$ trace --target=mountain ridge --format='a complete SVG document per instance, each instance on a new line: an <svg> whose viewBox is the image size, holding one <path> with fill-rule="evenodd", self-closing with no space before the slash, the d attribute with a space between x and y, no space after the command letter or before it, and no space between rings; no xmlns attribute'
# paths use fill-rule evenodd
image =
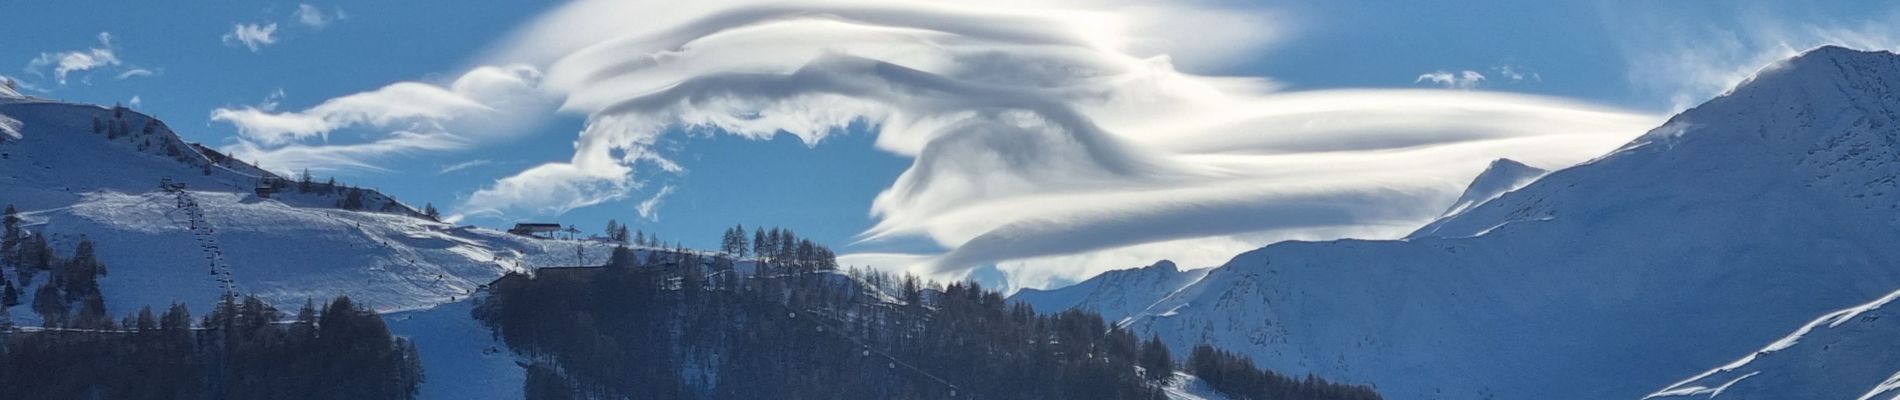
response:
<svg viewBox="0 0 1900 400"><path fill-rule="evenodd" d="M1431 232L1400 241L1285 242L1244 253L1133 317L1130 326L1178 345L1205 342L1245 352L1265 367L1296 374L1311 373L1337 381L1372 384L1394 398L1635 398L1748 352L1822 313L1867 301L1900 287L1900 273L1888 267L1900 260L1900 213L1894 204L1893 176L1900 173L1900 144L1892 124L1899 97L1900 55L1821 47L1773 66L1723 96L1686 111L1608 155L1558 171L1437 222Z"/></svg>

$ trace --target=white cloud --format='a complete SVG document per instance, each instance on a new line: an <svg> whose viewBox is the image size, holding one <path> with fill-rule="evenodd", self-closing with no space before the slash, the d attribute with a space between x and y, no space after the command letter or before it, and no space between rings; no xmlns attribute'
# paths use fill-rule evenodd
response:
<svg viewBox="0 0 1900 400"><path fill-rule="evenodd" d="M1477 71L1467 70L1455 72L1440 70L1419 75L1414 82L1427 82L1444 86L1449 89L1469 90L1475 88L1487 78Z"/></svg>
<svg viewBox="0 0 1900 400"><path fill-rule="evenodd" d="M276 43L277 39L275 35L278 26L275 22L266 24L248 24L242 23L234 24L232 31L223 35L220 40L228 46L242 46L253 52L259 52L262 48Z"/></svg>
<svg viewBox="0 0 1900 400"><path fill-rule="evenodd" d="M127 104L131 107L136 109L142 107L142 99L139 95L135 95L129 100Z"/></svg>
<svg viewBox="0 0 1900 400"><path fill-rule="evenodd" d="M1725 92L1765 67L1809 49L1830 44L1865 50L1900 50L1900 8L1890 4L1880 7L1855 7L1852 14L1822 15L1800 3L1767 2L1728 4L1683 12L1662 13L1650 11L1621 10L1613 11L1628 17L1615 19L1607 31L1617 35L1614 39L1622 46L1631 82L1640 89L1667 96L1673 111L1685 109ZM1696 3L1640 3L1644 7L1667 6L1692 6ZM1798 21L1826 21L1820 23Z"/></svg>
<svg viewBox="0 0 1900 400"><path fill-rule="evenodd" d="M140 67L133 66L118 74L115 79L121 80L136 77L147 77L156 75L156 72L152 70Z"/></svg>
<svg viewBox="0 0 1900 400"><path fill-rule="evenodd" d="M647 199L642 201L637 205L636 210L639 216L644 219L651 221L659 221L659 209L666 197L674 192L674 186L664 186L657 192Z"/></svg>
<svg viewBox="0 0 1900 400"><path fill-rule="evenodd" d="M1397 235L1436 215L1470 177L1497 156L1543 165L1568 165L1614 148L1660 121L1659 117L1544 97L1459 90L1348 90L1281 92L1267 79L1200 76L1176 70L1177 58L1210 63L1256 55L1189 43L1220 43L1272 28L1233 29L1227 24L1198 25L1182 16L1223 14L1223 6L1202 2L1139 3L1170 12L1130 13L1120 1L939 2L915 1L778 3L777 2L578 2L555 10L494 50L492 61L526 61L548 66L547 88L567 96L563 109L590 115L571 161L537 166L476 193L464 207L472 212L561 211L624 197L641 183L633 174L643 161L667 169L652 145L681 128L760 138L787 133L813 144L857 121L875 127L877 148L915 160L873 203L877 225L862 235L866 241L921 237L949 250L907 266L943 275L993 263L1024 282L1057 282L1113 267L1144 265L1167 253L1185 265L1205 264L1275 239ZM1483 78L1474 70L1448 75L1449 86L1470 88ZM652 15L669 16L646 24L605 23ZM1214 242L1218 251L1191 251Z"/></svg>
<svg viewBox="0 0 1900 400"><path fill-rule="evenodd" d="M28 63L26 70L36 75L44 76L41 71L48 66L53 67L52 73L56 82L61 85L67 84L69 74L104 68L116 67L122 64L112 40L112 36L107 32L101 32L96 36L100 46L86 49L60 52L42 53Z"/></svg>
<svg viewBox="0 0 1900 400"><path fill-rule="evenodd" d="M1527 80L1533 82L1542 82L1541 74L1534 72L1526 72L1523 67L1511 65L1502 65L1490 69L1498 75L1508 79L1513 82L1521 82Z"/></svg>
<svg viewBox="0 0 1900 400"><path fill-rule="evenodd" d="M314 29L321 29L333 22L347 18L346 14L339 8L332 14L327 14L321 9L315 6L308 4L299 4L296 11L293 12L292 17L301 25Z"/></svg>
<svg viewBox="0 0 1900 400"><path fill-rule="evenodd" d="M443 167L438 171L438 175L446 174L463 170L470 168L491 164L492 160L482 159L476 159L450 165Z"/></svg>
<svg viewBox="0 0 1900 400"><path fill-rule="evenodd" d="M225 107L211 111L212 121L230 123L239 129L238 143L225 147L228 152L255 157L273 168L282 170L354 168L381 169L372 164L376 158L425 152L458 150L520 136L521 128L546 114L551 102L539 89L540 73L531 67L517 65L502 67L487 66L475 68L446 85L417 82L398 82L375 90L336 97L300 111L277 111L283 98L281 89L269 95L261 105ZM331 133L347 129L365 129L386 133L367 143L329 143Z"/></svg>

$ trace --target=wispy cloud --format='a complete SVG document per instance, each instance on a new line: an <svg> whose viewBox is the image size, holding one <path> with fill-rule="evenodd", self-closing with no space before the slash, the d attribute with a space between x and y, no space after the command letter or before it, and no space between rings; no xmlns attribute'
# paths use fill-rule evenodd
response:
<svg viewBox="0 0 1900 400"><path fill-rule="evenodd" d="M221 37L221 41L228 46L244 47L253 52L259 52L265 47L277 43L276 33L278 26L275 22L264 24L250 24L242 23L234 24L232 30Z"/></svg>
<svg viewBox="0 0 1900 400"><path fill-rule="evenodd" d="M1414 83L1426 82L1437 84L1449 89L1469 90L1475 88L1487 78L1483 74L1470 70L1464 70L1455 72L1440 70L1419 75L1415 80Z"/></svg>
<svg viewBox="0 0 1900 400"><path fill-rule="evenodd" d="M53 52L44 52L29 62L25 68L27 72L40 76L45 76L43 71L48 67L52 68L51 72L54 79L59 85L67 85L69 76L75 73L80 73L97 69L115 69L123 64L119 57L111 33L101 32L96 36L99 46L80 50ZM120 74L119 79L139 76L150 75L151 71L142 68L135 67Z"/></svg>
<svg viewBox="0 0 1900 400"><path fill-rule="evenodd" d="M1764 67L1812 48L1830 44L1869 50L1900 50L1900 5L1891 4L1877 7L1854 7L1851 13L1828 13L1811 9L1800 3L1762 2L1743 2L1704 7L1701 3L1632 3L1656 6L1701 7L1673 12L1641 12L1611 11L1627 16L1611 20L1614 24L1608 30L1623 50L1631 82L1640 90L1667 96L1673 110L1685 109L1729 90Z"/></svg>
<svg viewBox="0 0 1900 400"><path fill-rule="evenodd" d="M475 167L491 164L492 160L482 159L476 159L450 165L443 167L438 171L438 175L446 174Z"/></svg>
<svg viewBox="0 0 1900 400"><path fill-rule="evenodd" d="M259 105L224 107L212 110L210 120L234 125L239 131L238 143L226 147L230 152L249 155L276 167L290 170L350 168L379 169L372 162L379 157L460 149L517 136L520 127L545 114L552 104L539 90L540 74L534 68L523 66L481 67L467 72L445 86L421 82L400 82L375 90L336 97L299 111L279 111L282 91L274 92ZM367 143L330 143L330 133L346 129L361 129L384 132Z"/></svg>
<svg viewBox="0 0 1900 400"><path fill-rule="evenodd" d="M636 208L638 215L642 218L651 221L658 221L660 216L659 211L666 197L673 193L675 189L673 186L663 186L662 188L647 199L640 202Z"/></svg>
<svg viewBox="0 0 1900 400"><path fill-rule="evenodd" d="M342 9L338 8L332 13L327 13L320 8L316 6L308 4L299 4L296 10L293 12L292 17L296 22L304 26L314 29L321 29L326 27L333 22L347 18L347 14L344 13Z"/></svg>
<svg viewBox="0 0 1900 400"><path fill-rule="evenodd" d="M1147 264L1150 260L1074 265L1177 252L1185 265L1211 263L1239 248L1292 238L1395 236L1435 215L1490 159L1508 157L1544 165L1564 165L1606 152L1660 121L1660 117L1545 97L1460 90L1347 90L1283 92L1267 79L1202 76L1177 70L1174 60L1243 58L1249 54L1189 43L1221 43L1257 31L1196 24L1191 15L1257 15L1210 2L1139 3L1166 12L1131 12L1118 2L979 2L974 5L903 1L806 4L741 1L697 2L577 2L554 11L507 41L491 61L530 60L548 71L547 88L565 95L564 109L590 114L571 161L533 167L471 195L469 208L564 210L622 198L641 184L634 172L665 160L652 145L685 127L761 139L787 133L814 144L856 122L876 127L878 148L915 160L872 204L878 223L861 236L868 241L924 237L949 250L917 261L915 270L954 273L979 265L1000 265L1016 276L1077 277L1097 268ZM1451 87L1474 87L1482 73L1464 70L1448 77ZM643 15L668 15L667 19L636 25L605 23ZM1218 254L1187 249L1218 243ZM1270 28L1277 19L1248 22Z"/></svg>

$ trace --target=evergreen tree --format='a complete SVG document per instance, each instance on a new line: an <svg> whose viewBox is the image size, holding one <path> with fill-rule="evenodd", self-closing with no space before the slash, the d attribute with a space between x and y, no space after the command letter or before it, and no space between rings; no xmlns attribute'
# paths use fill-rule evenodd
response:
<svg viewBox="0 0 1900 400"><path fill-rule="evenodd" d="M735 257L744 258L749 248L749 242L747 239L746 233L742 224L734 226L732 235L735 243L733 254Z"/></svg>
<svg viewBox="0 0 1900 400"><path fill-rule="evenodd" d="M186 304L179 302L174 302L160 318L159 323L160 330L170 333L177 334L188 334L192 324L192 318Z"/></svg>
<svg viewBox="0 0 1900 400"><path fill-rule="evenodd" d="M302 171L300 176L298 185L300 193L308 193L312 191L313 187L313 178L308 169L307 168Z"/></svg>
<svg viewBox="0 0 1900 400"><path fill-rule="evenodd" d="M0 307L10 307L20 305L19 294L19 290L11 281L7 281L2 285L0 285Z"/></svg>
<svg viewBox="0 0 1900 400"><path fill-rule="evenodd" d="M107 269L105 264L97 259L94 243L90 239L83 237L76 247L72 258L61 263L54 276L53 282L58 285L65 295L62 299L69 303L85 300L89 297L96 297L100 294L97 277L107 275Z"/></svg>
<svg viewBox="0 0 1900 400"><path fill-rule="evenodd" d="M438 210L434 207L432 203L425 203L424 215L431 220L440 222L440 214Z"/></svg>
<svg viewBox="0 0 1900 400"><path fill-rule="evenodd" d="M18 212L14 206L10 204L4 209L4 216L0 218L0 224L5 228L0 233L0 267L9 266L17 266L20 260L16 252L20 246L21 234L19 227L21 220L18 216Z"/></svg>
<svg viewBox="0 0 1900 400"><path fill-rule="evenodd" d="M150 306L146 305L140 309L134 322L126 327L133 329L137 332L141 333L156 332L159 328L158 320Z"/></svg>
<svg viewBox="0 0 1900 400"><path fill-rule="evenodd" d="M1168 348L1157 336L1151 334L1150 338L1142 344L1140 356L1140 364L1150 379L1158 381L1164 381L1172 377L1174 367L1172 357Z"/></svg>
<svg viewBox="0 0 1900 400"><path fill-rule="evenodd" d="M43 321L42 327L52 328L64 326L67 318L68 310L65 302L61 301L58 289L54 284L41 285L35 293L32 309Z"/></svg>
<svg viewBox="0 0 1900 400"><path fill-rule="evenodd" d="M614 219L610 219L607 223L603 236L615 241L618 241L617 234L621 227L619 223Z"/></svg>
<svg viewBox="0 0 1900 400"><path fill-rule="evenodd" d="M766 235L763 228L755 228L752 244L754 257L762 258L766 256L767 249L770 249Z"/></svg>

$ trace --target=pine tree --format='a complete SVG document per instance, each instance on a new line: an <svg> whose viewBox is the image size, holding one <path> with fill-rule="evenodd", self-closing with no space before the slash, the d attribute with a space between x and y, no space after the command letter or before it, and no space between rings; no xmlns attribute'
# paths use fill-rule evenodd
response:
<svg viewBox="0 0 1900 400"><path fill-rule="evenodd" d="M1163 381L1172 378L1174 367L1172 357L1168 348L1157 336L1151 334L1150 338L1142 345L1139 364L1143 367L1150 379L1157 381Z"/></svg>
<svg viewBox="0 0 1900 400"><path fill-rule="evenodd" d="M763 258L765 257L769 249L767 237L763 228L755 228L752 245L754 257Z"/></svg>
<svg viewBox="0 0 1900 400"><path fill-rule="evenodd" d="M9 307L20 305L19 295L19 291L11 281L9 281L0 286L0 307Z"/></svg>
<svg viewBox="0 0 1900 400"><path fill-rule="evenodd" d="M142 307L138 313L136 318L131 326L126 327L134 329L137 332L144 333L157 331L159 327L158 320L150 306L148 305Z"/></svg>
<svg viewBox="0 0 1900 400"><path fill-rule="evenodd" d="M424 213L426 217L433 221L440 222L440 214L438 210L434 207L432 203L425 203Z"/></svg>
<svg viewBox="0 0 1900 400"><path fill-rule="evenodd" d="M749 250L749 245L743 225L741 224L734 227L732 233L735 244L733 254L735 257L744 258Z"/></svg>
<svg viewBox="0 0 1900 400"><path fill-rule="evenodd" d="M40 287L35 293L32 309L43 321L42 327L52 328L64 326L68 310L65 302L61 300L59 291L56 285L47 284Z"/></svg>
<svg viewBox="0 0 1900 400"><path fill-rule="evenodd" d="M607 223L607 225L603 232L604 232L604 236L612 240L617 240L616 235L620 227L619 223L614 219L610 219Z"/></svg>
<svg viewBox="0 0 1900 400"><path fill-rule="evenodd" d="M160 318L159 326L161 330L175 334L183 334L188 335L191 327L192 319L187 307L184 303L175 302L169 308Z"/></svg>
<svg viewBox="0 0 1900 400"><path fill-rule="evenodd" d="M0 266L17 266L20 261L19 256L16 252L20 246L21 236L19 226L21 219L17 216L18 212L14 206L10 204L5 207L4 216L0 218L0 225L4 225L4 231L0 231Z"/></svg>
<svg viewBox="0 0 1900 400"><path fill-rule="evenodd" d="M89 297L96 297L100 294L96 278L107 274L106 265L97 259L94 243L83 236L76 247L72 259L60 263L60 268L55 272L54 281L65 294L64 300L69 303L85 300Z"/></svg>
<svg viewBox="0 0 1900 400"><path fill-rule="evenodd" d="M11 317L10 306L4 304L0 304L0 339L4 339L7 332L14 330L14 324ZM11 289L10 285L8 288Z"/></svg>
<svg viewBox="0 0 1900 400"><path fill-rule="evenodd" d="M302 172L299 181L299 193L307 193L311 192L313 183L313 178L308 169L306 167Z"/></svg>

